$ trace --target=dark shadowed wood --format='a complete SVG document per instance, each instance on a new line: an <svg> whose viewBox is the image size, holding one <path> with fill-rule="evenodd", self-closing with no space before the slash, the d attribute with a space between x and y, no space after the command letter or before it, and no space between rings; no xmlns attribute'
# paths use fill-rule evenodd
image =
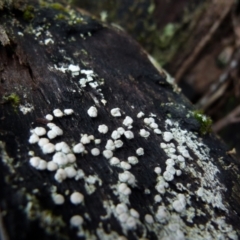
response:
<svg viewBox="0 0 240 240"><path fill-rule="evenodd" d="M124 32L104 25L91 17L64 7L46 3L38 4L33 3L20 9L3 8L0 13L0 94L1 98L0 113L0 212L1 216L0 227L3 239L167 239L238 239L240 229L239 222L240 206L239 167L233 158L227 154L225 146L212 134L202 134L207 121L200 113L198 117L190 103L153 66L144 50ZM59 135L50 140L60 154L57 143L64 141L71 149L62 148L62 158L57 158L55 153L44 154L38 143L32 144L34 132L40 134L35 127L42 127L48 131L48 136L52 136L50 122L55 124ZM29 163L34 154L42 159L42 167L53 159L65 174L71 168L72 178L61 179L65 175L57 176L56 171L38 170ZM65 114L61 117L56 117L51 121L44 117L48 114L53 114L54 109L73 109L73 114ZM84 144L85 152L74 153L77 162L71 162L64 153L76 152L76 146L81 140ZM117 148L117 143L106 145L107 141L116 138L121 139L123 146ZM79 204L75 204L71 197L73 192L79 192ZM104 134L97 131L102 124L108 125L108 132ZM92 106L97 109L97 117L89 117L89 110ZM114 117L112 111L118 107L122 116ZM73 216L79 216L79 226L73 226ZM100 155L96 156L90 152L95 148L100 149ZM118 137L120 127L124 128L125 133ZM111 152L116 159L107 159ZM105 152L106 148L116 148L110 152ZM134 138L128 139L132 131ZM93 140L102 139L100 143ZM145 150L143 155L139 148ZM90 70L94 73L87 72L82 70ZM78 172L73 174L73 168ZM133 160L130 156L138 157ZM83 134L87 134L83 140Z"/></svg>

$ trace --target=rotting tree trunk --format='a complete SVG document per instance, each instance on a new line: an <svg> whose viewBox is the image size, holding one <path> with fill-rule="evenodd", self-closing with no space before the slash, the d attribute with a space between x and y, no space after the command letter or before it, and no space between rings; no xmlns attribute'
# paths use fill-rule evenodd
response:
<svg viewBox="0 0 240 240"><path fill-rule="evenodd" d="M43 2L40 7L36 2L31 5L11 6L7 8L0 0L0 32L0 79L1 108L0 115L0 147L1 151L0 172L0 203L1 217L0 226L2 239L166 239L238 239L240 231L240 204L239 167L233 158L226 154L226 147L211 133L201 134L208 129L208 119L195 112L190 103L167 82L164 76L153 67L144 51L124 32L102 24L90 17L59 5ZM48 114L55 115L53 119Z"/></svg>

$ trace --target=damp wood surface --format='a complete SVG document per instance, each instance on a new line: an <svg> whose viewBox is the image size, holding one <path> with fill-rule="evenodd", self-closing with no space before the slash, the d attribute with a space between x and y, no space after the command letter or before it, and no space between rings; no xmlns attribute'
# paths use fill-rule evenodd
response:
<svg viewBox="0 0 240 240"><path fill-rule="evenodd" d="M6 1L0 1L0 164L0 231L2 239L120 239L238 239L239 234L240 206L239 166L234 158L227 154L227 148L210 130L207 117L197 112L178 90L176 86L167 82L165 74L156 70L150 61L145 50L123 31L100 22L83 11L78 12L62 5L43 2L31 1L24 5L12 5Z"/></svg>

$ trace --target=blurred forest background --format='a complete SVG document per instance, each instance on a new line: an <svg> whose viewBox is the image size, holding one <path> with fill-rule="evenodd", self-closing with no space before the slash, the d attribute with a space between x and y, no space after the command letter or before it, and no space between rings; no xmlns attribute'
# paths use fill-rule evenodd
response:
<svg viewBox="0 0 240 240"><path fill-rule="evenodd" d="M213 121L212 130L222 137L229 147L229 153L240 159L240 41L240 2L232 0L114 0L74 0L70 2L78 7L86 10L100 19L108 23L119 26L125 30L145 48L166 71L170 73L182 90L185 95L194 105L212 118Z"/></svg>

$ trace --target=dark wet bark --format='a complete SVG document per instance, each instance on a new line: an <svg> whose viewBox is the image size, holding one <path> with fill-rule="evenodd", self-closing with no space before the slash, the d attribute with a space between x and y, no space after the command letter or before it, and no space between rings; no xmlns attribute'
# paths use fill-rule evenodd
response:
<svg viewBox="0 0 240 240"><path fill-rule="evenodd" d="M0 226L3 239L97 239L117 239L124 236L128 239L185 239L205 239L209 237L215 239L219 236L236 240L240 230L239 223L240 208L239 203L239 167L233 158L227 154L225 146L211 133L202 134L206 123L203 116L197 117L193 107L172 85L167 82L163 73L159 73L152 65L143 49L123 31L104 25L88 15L72 11L68 8L45 3L40 7L36 3L18 8L3 8L0 13L1 30L0 35L0 94L1 98L0 113L0 207L2 223ZM63 134L49 141L54 144L64 141L72 148L80 142L81 134L93 135L95 139L101 139L101 144L96 144L92 139L89 144L85 144L85 153L75 154L77 159L75 164L68 163L58 168L64 169L68 166L73 166L78 172L79 179L69 178L61 182L55 180L56 171L38 170L31 166L29 161L33 153L48 162L52 160L53 154L44 154L38 144L29 144L30 130L40 126L50 131L46 115L53 113L54 109L74 109L74 114L54 118L52 122L63 130ZM112 154L123 163L114 166L103 154L107 140L111 139L112 132L121 126L127 131L132 131L134 138L129 139L122 135L123 147L114 149ZM92 70L94 74L85 87L78 80L87 78L85 72L73 72L71 66L78 66L83 70ZM84 195L84 200L78 206L70 202L70 195L76 191ZM73 215L81 215L83 222L78 228L73 228L69 222ZM152 117L162 133L158 134L144 119ZM131 165L129 170L124 169L129 156L136 156L139 162ZM53 199L57 192L65 198L64 204L57 206ZM97 107L98 115L92 119L86 111L93 106ZM108 125L108 134L99 134L98 127L102 124ZM120 108L121 117L112 117L111 110L115 108ZM127 126L122 123L127 116L133 118L133 123ZM118 204L124 204L126 211L123 215L119 214ZM138 133L144 128L151 135L145 138ZM91 154L92 148L98 148L101 153L98 157ZM144 155L138 156L135 151L140 148L144 148ZM169 167L168 159L173 159L174 168ZM139 112L145 113L143 117L137 118ZM130 178L124 180L123 172ZM181 169L181 175L173 172ZM173 134L173 139L169 139L169 133ZM164 147L161 143L172 144ZM161 167L161 173L156 168Z"/></svg>

